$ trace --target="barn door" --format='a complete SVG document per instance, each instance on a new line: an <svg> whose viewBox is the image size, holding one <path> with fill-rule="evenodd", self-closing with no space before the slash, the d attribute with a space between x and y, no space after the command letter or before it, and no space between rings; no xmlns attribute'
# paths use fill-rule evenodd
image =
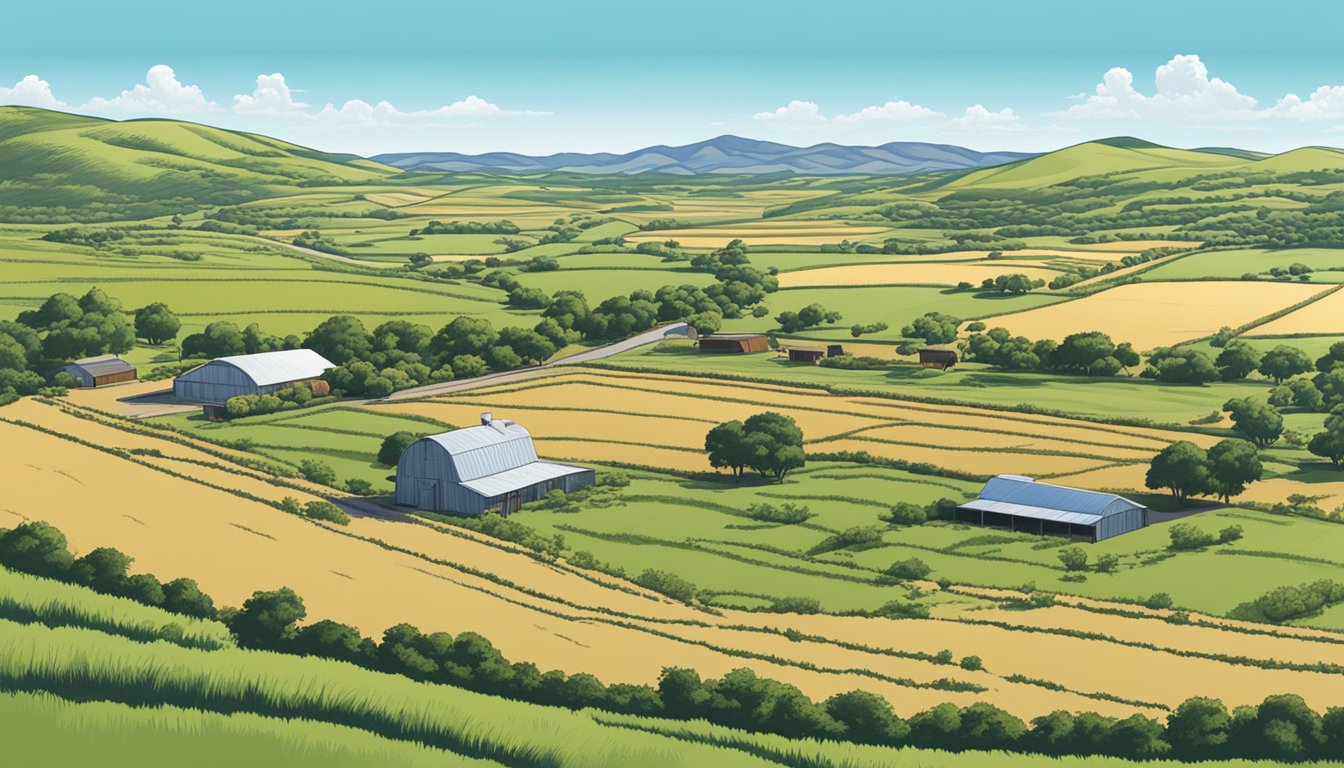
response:
<svg viewBox="0 0 1344 768"><path fill-rule="evenodd" d="M419 480L417 487L417 508L432 510L435 508L435 495L436 485L435 481L429 480Z"/></svg>

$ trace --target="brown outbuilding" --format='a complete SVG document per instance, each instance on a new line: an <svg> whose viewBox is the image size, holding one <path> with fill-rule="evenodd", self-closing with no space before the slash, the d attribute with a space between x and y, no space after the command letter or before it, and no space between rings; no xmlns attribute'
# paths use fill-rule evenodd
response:
<svg viewBox="0 0 1344 768"><path fill-rule="evenodd" d="M61 369L81 380L82 387L95 387L137 380L137 370L133 365L114 355L105 355L77 360Z"/></svg>
<svg viewBox="0 0 1344 768"><path fill-rule="evenodd" d="M957 353L953 349L928 347L919 349L918 352L920 365L926 368L938 368L944 370L951 368L958 363Z"/></svg>
<svg viewBox="0 0 1344 768"><path fill-rule="evenodd" d="M818 364L823 358L843 355L843 346L838 344L790 344L785 347L790 362L800 362Z"/></svg>
<svg viewBox="0 0 1344 768"><path fill-rule="evenodd" d="M765 352L769 350L769 342L767 336L763 334L712 334L699 337L698 344L700 352L709 353L752 353Z"/></svg>

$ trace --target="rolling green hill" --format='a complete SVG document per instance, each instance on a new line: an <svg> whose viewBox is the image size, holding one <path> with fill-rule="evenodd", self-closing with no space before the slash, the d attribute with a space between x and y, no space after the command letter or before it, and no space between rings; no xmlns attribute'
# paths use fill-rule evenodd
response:
<svg viewBox="0 0 1344 768"><path fill-rule="evenodd" d="M396 170L355 156L324 153L263 136L171 120L114 121L31 108L0 107L0 166L6 169L0 185L0 220L44 222L101 221L189 212L203 206L236 203L306 187L374 181L395 174Z"/></svg>
<svg viewBox="0 0 1344 768"><path fill-rule="evenodd" d="M1224 154L1192 150L1174 149L1127 137L1122 137L1079 144L1016 163L969 173L949 183L947 189L1022 187L1046 186L1075 178L1106 174L1151 176L1153 171L1171 177L1246 164L1245 159Z"/></svg>

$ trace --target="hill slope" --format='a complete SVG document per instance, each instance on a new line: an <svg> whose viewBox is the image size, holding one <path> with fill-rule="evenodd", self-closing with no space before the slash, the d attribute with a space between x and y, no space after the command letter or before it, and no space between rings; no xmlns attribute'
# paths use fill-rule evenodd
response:
<svg viewBox="0 0 1344 768"><path fill-rule="evenodd" d="M235 203L301 187L375 180L393 174L393 169L355 156L324 153L264 136L169 120L114 121L23 107L0 107L0 166L6 170L0 185L0 217L7 220L78 221L132 218L188 211L200 206Z"/></svg>
<svg viewBox="0 0 1344 768"><path fill-rule="evenodd" d="M532 173L559 171L599 174L633 174L651 172L685 175L716 174L761 174L780 173L810 175L895 174L987 167L1022 159L1032 155L1012 152L980 152L956 146L915 142L894 142L878 146L846 146L827 142L806 148L727 135L683 146L656 145L623 154L601 153L563 153L540 157L501 152L475 155L446 152L404 153L377 155L372 159L406 170L470 171L500 173Z"/></svg>

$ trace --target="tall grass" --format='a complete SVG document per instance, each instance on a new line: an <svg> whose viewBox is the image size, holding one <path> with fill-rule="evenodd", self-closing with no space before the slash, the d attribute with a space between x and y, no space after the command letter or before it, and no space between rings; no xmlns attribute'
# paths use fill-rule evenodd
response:
<svg viewBox="0 0 1344 768"><path fill-rule="evenodd" d="M237 649L203 651L160 643L146 644L90 630L68 627L54 628L0 621L0 691L44 691L72 700L104 700L139 706L167 705L223 713L248 712L266 717L295 718L355 728L389 739L407 741L522 768L567 768L571 766L668 766L693 764L700 768L753 768L771 763L731 749L671 739L661 735L603 727L583 714L486 696L451 687L418 683L406 678L372 672L341 662Z"/></svg>
<svg viewBox="0 0 1344 768"><path fill-rule="evenodd" d="M236 768L241 765L282 766L289 768L371 768L375 766L397 766L401 768L497 768L501 763L470 758L412 743L389 740L353 728L296 720L280 720L244 713L228 715L166 706L136 707L107 702L74 703L48 694L0 693L0 722L5 723L4 755L16 765L78 766L95 764L101 768Z"/></svg>
<svg viewBox="0 0 1344 768"><path fill-rule="evenodd" d="M88 628L142 642L164 640L188 647L212 650L234 647L234 639L222 623L184 616L139 603L129 599L98 594L82 587L0 568L0 619L26 624L36 623L51 627L67 626Z"/></svg>

